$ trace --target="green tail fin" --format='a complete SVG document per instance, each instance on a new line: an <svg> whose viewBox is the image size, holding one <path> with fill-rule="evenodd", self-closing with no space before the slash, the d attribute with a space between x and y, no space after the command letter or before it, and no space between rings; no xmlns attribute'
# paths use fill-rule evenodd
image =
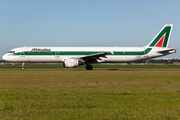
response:
<svg viewBox="0 0 180 120"><path fill-rule="evenodd" d="M171 24L166 24L154 38L150 43L148 46L151 47L166 47L164 48L168 47L168 45L171 33L173 25Z"/></svg>

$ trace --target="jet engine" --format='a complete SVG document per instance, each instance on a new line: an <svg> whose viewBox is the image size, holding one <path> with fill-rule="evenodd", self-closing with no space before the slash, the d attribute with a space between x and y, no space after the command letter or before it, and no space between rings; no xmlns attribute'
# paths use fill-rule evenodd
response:
<svg viewBox="0 0 180 120"><path fill-rule="evenodd" d="M63 65L63 67L71 68L79 66L79 60L77 59L65 59Z"/></svg>

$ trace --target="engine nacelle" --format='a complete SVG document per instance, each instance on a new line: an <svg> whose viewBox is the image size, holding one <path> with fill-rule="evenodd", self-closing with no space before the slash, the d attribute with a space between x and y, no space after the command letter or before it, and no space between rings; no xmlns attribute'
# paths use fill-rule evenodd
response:
<svg viewBox="0 0 180 120"><path fill-rule="evenodd" d="M69 67L67 68L78 67L79 65L79 60L77 59L65 59L63 65L63 67Z"/></svg>

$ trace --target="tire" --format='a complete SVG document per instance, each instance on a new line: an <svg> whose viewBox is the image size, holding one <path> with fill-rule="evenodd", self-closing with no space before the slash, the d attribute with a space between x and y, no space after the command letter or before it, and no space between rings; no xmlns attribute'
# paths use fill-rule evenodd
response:
<svg viewBox="0 0 180 120"><path fill-rule="evenodd" d="M93 66L91 65L87 65L86 68L86 70L93 70Z"/></svg>

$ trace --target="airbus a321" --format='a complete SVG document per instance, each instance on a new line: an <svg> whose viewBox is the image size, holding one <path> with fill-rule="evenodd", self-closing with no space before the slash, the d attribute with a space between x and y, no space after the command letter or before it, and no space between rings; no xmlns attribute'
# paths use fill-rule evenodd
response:
<svg viewBox="0 0 180 120"><path fill-rule="evenodd" d="M173 25L171 24L166 24L154 38L147 46L141 47L20 47L12 49L9 53L7 53L3 56L3 60L15 63L22 63L22 70L26 69L25 68L25 63L63 63L63 66L68 68L77 67L77 66L86 64L86 70L92 70L93 68L92 64L95 63L126 63L139 61L146 60L171 54L176 52L176 49L169 49L168 46L169 41Z"/></svg>

